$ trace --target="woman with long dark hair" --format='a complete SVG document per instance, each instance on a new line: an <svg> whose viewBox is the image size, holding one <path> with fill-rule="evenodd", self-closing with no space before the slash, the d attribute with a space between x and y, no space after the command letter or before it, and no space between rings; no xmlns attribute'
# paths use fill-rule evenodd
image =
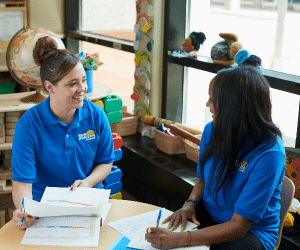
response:
<svg viewBox="0 0 300 250"><path fill-rule="evenodd" d="M164 223L169 222L170 231L158 228L150 228L150 233L146 233L146 237L153 247L164 249L190 245L211 245L211 249L274 249L277 240L280 214L280 190L285 171L285 153L280 130L272 121L271 110L270 88L265 78L253 66L243 66L220 71L212 80L209 87L209 98L207 105L213 115L213 121L207 124L202 135L197 172L199 179L195 185L190 196L181 209L173 213ZM183 231L188 219L199 225L199 230L188 232L177 233L171 232L181 224Z"/></svg>

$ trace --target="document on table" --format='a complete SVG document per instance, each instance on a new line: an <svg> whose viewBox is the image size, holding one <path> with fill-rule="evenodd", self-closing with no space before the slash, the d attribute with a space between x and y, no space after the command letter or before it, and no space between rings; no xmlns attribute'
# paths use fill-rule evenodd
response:
<svg viewBox="0 0 300 250"><path fill-rule="evenodd" d="M26 230L24 237L21 244L41 245L64 246L77 246L96 247L98 246L100 231L100 223L101 217L65 217L48 217L42 218L35 222L31 227Z"/></svg>
<svg viewBox="0 0 300 250"><path fill-rule="evenodd" d="M152 249L151 244L145 241L145 235L147 227L155 227L156 225L159 210L155 210L150 212L135 216L113 222L107 223L112 227L126 237L131 240L127 247L130 247L140 249ZM162 208L161 222L165 220L169 216L173 213L172 211ZM194 229L197 225L193 223L188 221L185 231L190 231ZM195 247L188 247L188 249L196 249L207 250L211 247L207 246L197 246ZM160 224L159 226L162 228L167 228L168 224ZM173 231L176 232L180 232L180 227ZM186 249L184 248L177 248L180 249Z"/></svg>
<svg viewBox="0 0 300 250"><path fill-rule="evenodd" d="M22 244L46 245L69 246L78 246L97 247L99 239L101 218L103 224L112 203L108 203L110 192L110 190L97 189L91 188L78 188L71 192L69 188L52 188L46 188L40 203L26 198L24 198L24 204L25 212L33 216L40 217L30 228L26 229Z"/></svg>

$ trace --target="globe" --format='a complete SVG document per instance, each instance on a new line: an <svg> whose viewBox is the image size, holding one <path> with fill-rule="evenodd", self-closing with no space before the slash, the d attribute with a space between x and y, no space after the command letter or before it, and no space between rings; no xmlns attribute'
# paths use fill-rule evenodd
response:
<svg viewBox="0 0 300 250"><path fill-rule="evenodd" d="M23 102L31 102L38 103L46 99L46 96L43 92L43 85L41 81L40 74L40 66L35 63L33 57L33 51L37 41L40 37L48 36L54 40L58 46L59 49L66 49L61 39L54 33L48 30L42 29L35 29L21 28L12 38L9 43L6 54L6 62L10 73L14 80L26 87L32 88L36 89L36 93L32 95L22 99Z"/></svg>

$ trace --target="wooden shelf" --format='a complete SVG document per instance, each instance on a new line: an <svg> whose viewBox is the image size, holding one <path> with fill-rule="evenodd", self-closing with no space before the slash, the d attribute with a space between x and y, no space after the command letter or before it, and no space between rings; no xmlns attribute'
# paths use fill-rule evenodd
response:
<svg viewBox="0 0 300 250"><path fill-rule="evenodd" d="M7 150L12 149L12 143L3 143L5 144L0 144L0 150Z"/></svg>

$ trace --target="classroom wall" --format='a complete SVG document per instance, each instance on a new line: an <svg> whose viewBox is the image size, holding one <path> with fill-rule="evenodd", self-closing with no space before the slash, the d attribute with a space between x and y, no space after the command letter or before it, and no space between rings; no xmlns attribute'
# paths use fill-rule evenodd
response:
<svg viewBox="0 0 300 250"><path fill-rule="evenodd" d="M29 18L28 23L29 28L43 28L51 31L57 34L60 38L64 38L64 1L60 0L28 0L28 14Z"/></svg>

